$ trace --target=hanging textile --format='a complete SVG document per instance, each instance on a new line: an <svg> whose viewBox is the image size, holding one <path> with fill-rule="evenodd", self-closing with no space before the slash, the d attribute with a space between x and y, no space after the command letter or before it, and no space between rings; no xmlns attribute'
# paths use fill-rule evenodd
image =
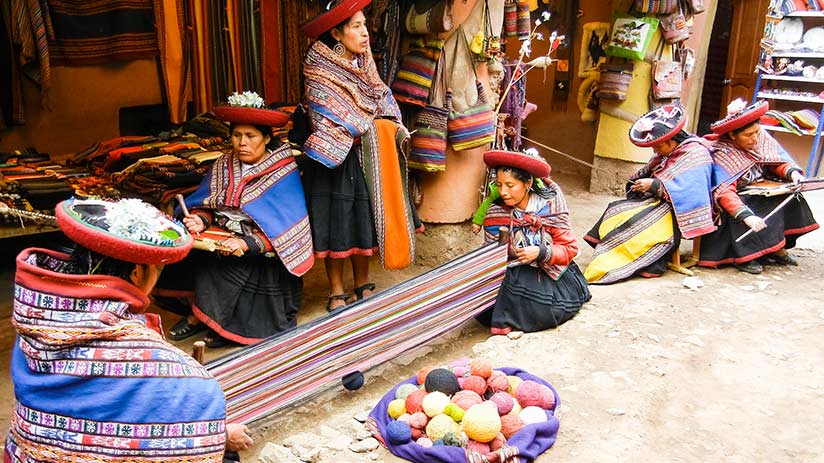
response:
<svg viewBox="0 0 824 463"><path fill-rule="evenodd" d="M9 41L10 65L7 69L9 82L9 123L16 124L25 124L24 107L21 79L25 76L39 86L41 91L41 106L48 109L48 92L51 86L50 57L50 50L48 42L49 24L45 17L39 0L12 0L8 2L3 2L1 7L4 25L7 31L6 37Z"/></svg>
<svg viewBox="0 0 824 463"><path fill-rule="evenodd" d="M280 334L258 344L235 352L207 364L207 369L219 381L227 399L227 421L251 423L323 392L349 373L365 370L393 358L442 335L489 308L494 301L506 269L506 246L490 244L412 279L348 307L345 311L331 315Z"/></svg>
<svg viewBox="0 0 824 463"><path fill-rule="evenodd" d="M188 56L184 40L185 34L183 0L154 0L155 19L157 26L157 38L166 99L171 123L182 124L186 119L186 106L189 97L186 84L188 76Z"/></svg>

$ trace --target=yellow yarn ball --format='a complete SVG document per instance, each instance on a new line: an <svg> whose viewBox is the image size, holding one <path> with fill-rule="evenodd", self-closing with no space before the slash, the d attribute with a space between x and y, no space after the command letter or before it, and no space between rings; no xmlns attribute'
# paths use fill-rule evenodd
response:
<svg viewBox="0 0 824 463"><path fill-rule="evenodd" d="M432 417L426 427L426 435L431 441L442 440L444 435L450 432L456 434L460 434L460 426L449 416L443 414L439 414Z"/></svg>
<svg viewBox="0 0 824 463"><path fill-rule="evenodd" d="M471 406L465 413L462 422L463 430L469 438L479 442L487 443L495 439L501 429L501 421L496 407L486 403Z"/></svg>
<svg viewBox="0 0 824 463"><path fill-rule="evenodd" d="M443 393L438 391L430 392L423 398L422 405L423 409L427 416L431 417L443 413L444 409L450 402L450 398Z"/></svg>
<svg viewBox="0 0 824 463"><path fill-rule="evenodd" d="M396 419L405 413L406 413L405 399L396 399L391 401L388 405L388 415L394 419Z"/></svg>
<svg viewBox="0 0 824 463"><path fill-rule="evenodd" d="M514 397L515 397L515 392L517 388L523 381L520 377L514 376L507 376L507 379L509 383L509 387L507 392Z"/></svg>

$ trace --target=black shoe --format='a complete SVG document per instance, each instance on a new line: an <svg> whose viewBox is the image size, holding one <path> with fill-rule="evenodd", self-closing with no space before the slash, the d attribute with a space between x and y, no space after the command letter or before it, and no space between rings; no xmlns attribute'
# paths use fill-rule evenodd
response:
<svg viewBox="0 0 824 463"><path fill-rule="evenodd" d="M777 265L790 266L797 266L799 265L793 256L786 252L782 255L772 254L768 256L769 260Z"/></svg>
<svg viewBox="0 0 824 463"><path fill-rule="evenodd" d="M170 340L180 341L188 338L206 329L206 325L200 322L194 324L190 324L187 319L187 317L184 317L170 328L168 336Z"/></svg>
<svg viewBox="0 0 824 463"><path fill-rule="evenodd" d="M357 298L356 300L360 300L364 299L364 291L374 292L377 286L373 283L367 283L359 287L354 288L354 292ZM365 296L368 297L370 296Z"/></svg>
<svg viewBox="0 0 824 463"><path fill-rule="evenodd" d="M224 338L211 329L210 331L203 339L207 348L218 348L222 347L239 345L239 344L231 340Z"/></svg>
<svg viewBox="0 0 824 463"><path fill-rule="evenodd" d="M330 313L342 308L346 306L346 302L351 296L351 294L338 294L334 295L329 295L327 299L326 311ZM345 303L333 308L332 305L333 301L342 301Z"/></svg>
<svg viewBox="0 0 824 463"><path fill-rule="evenodd" d="M752 274L759 274L763 272L763 267L757 260L754 260L739 264L734 264L735 267L741 271Z"/></svg>

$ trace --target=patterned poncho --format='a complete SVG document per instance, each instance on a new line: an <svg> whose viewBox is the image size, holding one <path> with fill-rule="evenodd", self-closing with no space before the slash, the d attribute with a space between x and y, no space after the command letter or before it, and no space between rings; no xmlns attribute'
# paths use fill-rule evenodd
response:
<svg viewBox="0 0 824 463"><path fill-rule="evenodd" d="M760 130L757 143L753 150L746 150L740 147L731 139L723 137L714 142L711 149L713 164L712 176L713 192L717 195L746 175L750 174L753 169L759 169L763 166L779 166L786 163L790 166L796 166L795 162L784 148L765 130Z"/></svg>
<svg viewBox="0 0 824 463"><path fill-rule="evenodd" d="M159 332L149 327L147 323L159 328L159 319L153 314L141 314L150 301L137 287L117 277L101 275L81 275L64 273L68 256L58 252L32 248L23 251L17 258L12 322L18 334L12 355L11 369L16 401L5 449L6 462L21 463L48 462L89 462L136 463L149 462L206 463L222 461L225 442L225 398L216 380L194 359L167 343Z"/></svg>

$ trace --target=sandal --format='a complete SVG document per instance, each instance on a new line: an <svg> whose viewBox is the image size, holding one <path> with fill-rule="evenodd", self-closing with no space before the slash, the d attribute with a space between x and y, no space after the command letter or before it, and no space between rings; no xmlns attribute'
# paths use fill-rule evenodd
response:
<svg viewBox="0 0 824 463"><path fill-rule="evenodd" d="M762 273L763 269L762 265L756 260L752 260L747 262L733 265L740 271L752 274L758 274Z"/></svg>
<svg viewBox="0 0 824 463"><path fill-rule="evenodd" d="M364 291L374 292L377 286L373 283L367 283L359 287L354 288L354 292L357 298L356 300L360 300L364 299L364 294L363 296ZM365 296L368 297L370 296Z"/></svg>
<svg viewBox="0 0 824 463"><path fill-rule="evenodd" d="M799 264L795 258L785 251L783 254L779 255L775 253L771 254L767 256L769 263L778 265L787 266L798 266Z"/></svg>
<svg viewBox="0 0 824 463"><path fill-rule="evenodd" d="M184 317L176 323L169 329L168 338L175 341L178 341L186 339L206 329L206 325L200 322L196 324L190 324L187 319L187 317Z"/></svg>
<svg viewBox="0 0 824 463"><path fill-rule="evenodd" d="M216 348L228 346L233 345L237 345L237 343L228 339L224 338L215 332L216 331L211 330L203 339L207 348Z"/></svg>
<svg viewBox="0 0 824 463"><path fill-rule="evenodd" d="M341 308L346 306L347 299L351 297L351 294L337 294L335 295L329 295L327 299L326 311L330 313L335 311ZM343 304L332 308L332 303L335 301L343 301Z"/></svg>

